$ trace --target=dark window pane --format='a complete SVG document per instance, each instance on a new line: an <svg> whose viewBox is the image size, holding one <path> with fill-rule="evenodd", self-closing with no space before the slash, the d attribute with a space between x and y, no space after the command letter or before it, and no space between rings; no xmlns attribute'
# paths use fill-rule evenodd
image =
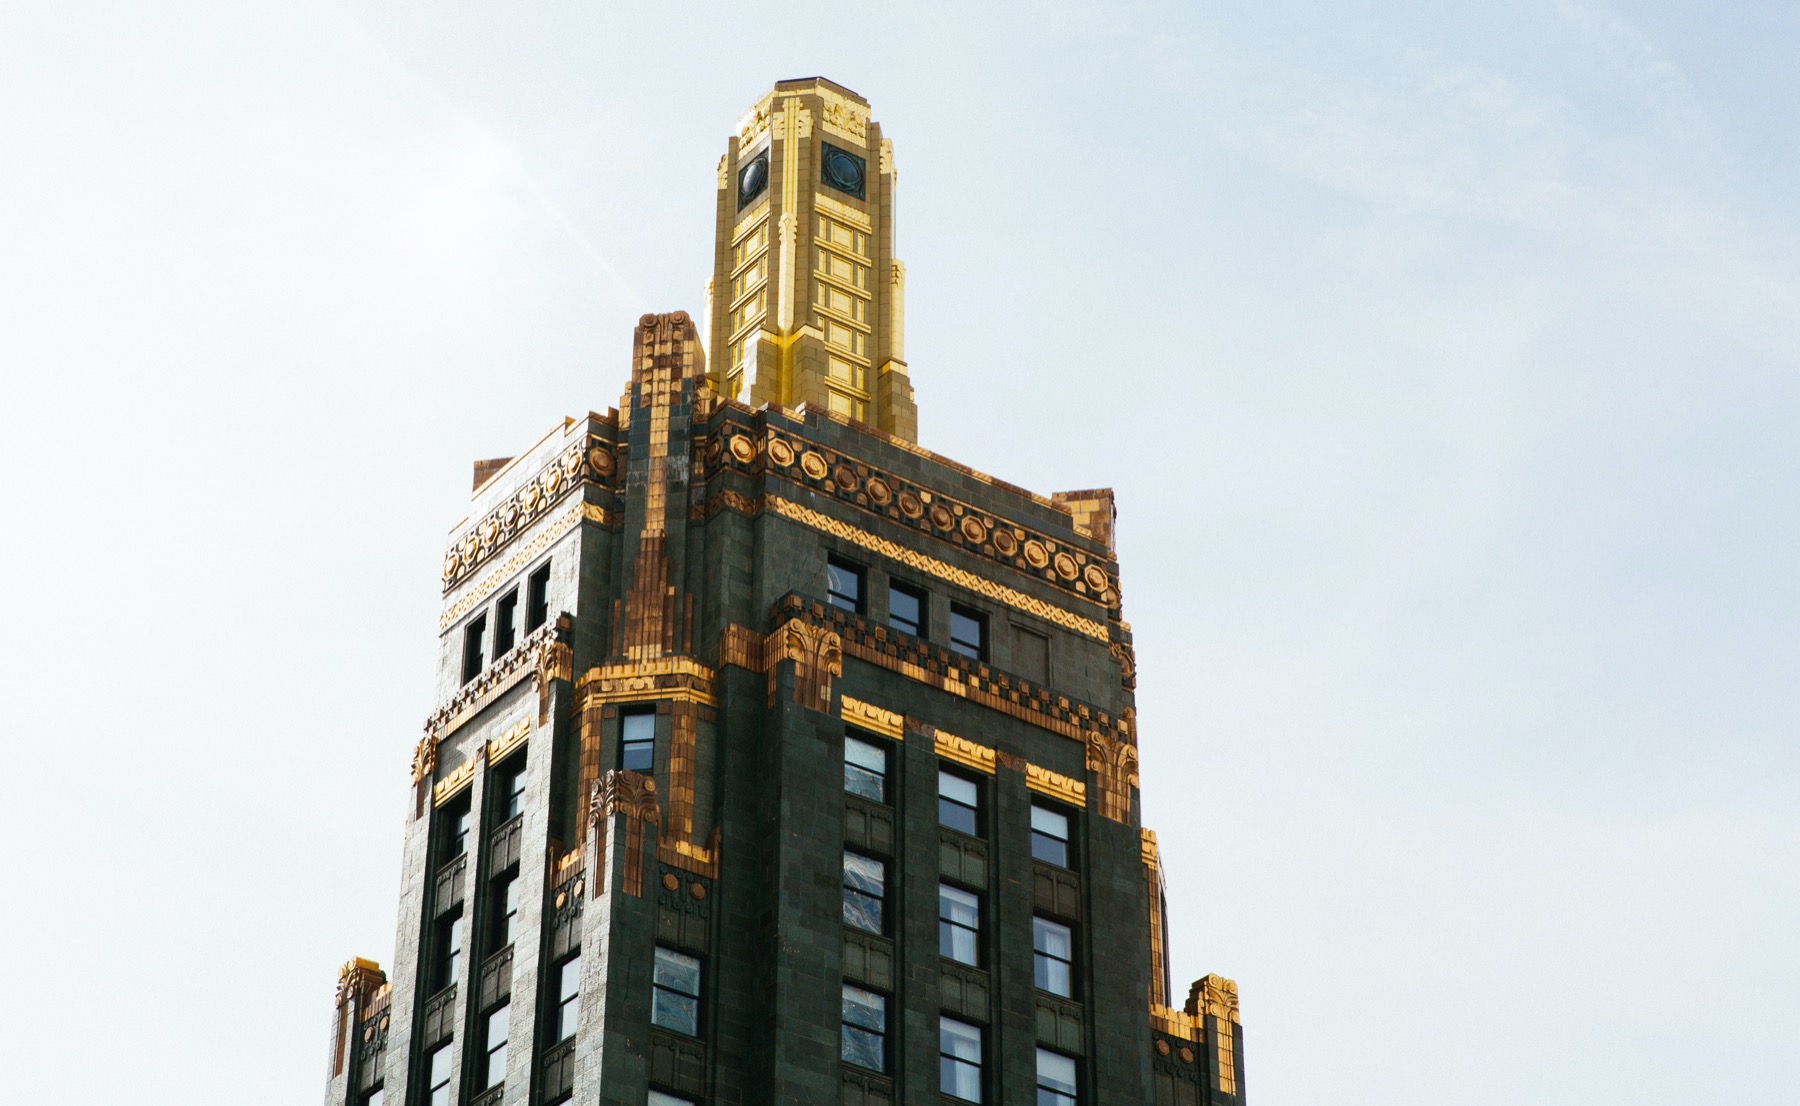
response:
<svg viewBox="0 0 1800 1106"><path fill-rule="evenodd" d="M1034 858L1060 867L1068 867L1068 844L1064 841L1055 839L1034 831L1031 836L1031 850Z"/></svg>
<svg viewBox="0 0 1800 1106"><path fill-rule="evenodd" d="M951 647L953 651L977 660L983 659L985 651L985 632L983 619L974 612L953 606L950 615Z"/></svg>
<svg viewBox="0 0 1800 1106"><path fill-rule="evenodd" d="M516 620L518 601L518 591L514 589L497 602L495 612L495 631L492 655L497 659L512 649L516 641Z"/></svg>
<svg viewBox="0 0 1800 1106"><path fill-rule="evenodd" d="M922 636L924 609L924 598L922 594L900 585L891 585L889 593L889 621L890 627L915 636Z"/></svg>
<svg viewBox="0 0 1800 1106"><path fill-rule="evenodd" d="M659 947L656 951L653 973L653 984L690 996L697 996L700 991L700 961L695 957Z"/></svg>
<svg viewBox="0 0 1800 1106"><path fill-rule="evenodd" d="M650 711L633 711L623 715L621 719L621 767L627 770L649 773L654 770L655 714Z"/></svg>
<svg viewBox="0 0 1800 1106"><path fill-rule="evenodd" d="M878 802L885 802L885 779L880 775L854 765L845 764L844 785L846 792Z"/></svg>
<svg viewBox="0 0 1800 1106"><path fill-rule="evenodd" d="M547 622L550 566L547 562L529 576L527 589L528 593L527 631L536 630Z"/></svg>
<svg viewBox="0 0 1800 1106"><path fill-rule="evenodd" d="M978 834L979 787L974 782L949 772L939 771L939 820L941 825L972 835Z"/></svg>
<svg viewBox="0 0 1800 1106"><path fill-rule="evenodd" d="M653 995L652 1020L656 1025L689 1035L697 1035L697 1000L689 996L676 994L661 988L655 988Z"/></svg>
<svg viewBox="0 0 1800 1106"><path fill-rule="evenodd" d="M698 997L700 988L700 961L694 957L659 947L655 951L653 974L652 1019L654 1024L690 1035L698 1035Z"/></svg>
<svg viewBox="0 0 1800 1106"><path fill-rule="evenodd" d="M466 626L465 631L461 676L463 684L471 681L482 670L484 658L484 641L486 629L486 616L484 615L474 620Z"/></svg>
<svg viewBox="0 0 1800 1106"><path fill-rule="evenodd" d="M855 612L861 610L862 579L860 570L831 560L827 566L827 591L829 601L835 606Z"/></svg>
<svg viewBox="0 0 1800 1106"><path fill-rule="evenodd" d="M846 851L844 857L843 919L846 924L865 931L879 934L883 932L882 908L885 891L885 865L877 860Z"/></svg>

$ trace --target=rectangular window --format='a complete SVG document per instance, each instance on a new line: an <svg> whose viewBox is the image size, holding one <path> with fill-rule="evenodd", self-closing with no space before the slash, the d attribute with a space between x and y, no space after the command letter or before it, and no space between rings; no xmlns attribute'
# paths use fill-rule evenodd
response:
<svg viewBox="0 0 1800 1106"><path fill-rule="evenodd" d="M947 884L939 884L939 949L942 957L964 964L974 966L979 964L980 899L976 894Z"/></svg>
<svg viewBox="0 0 1800 1106"><path fill-rule="evenodd" d="M368 1093L360 1100L360 1106L384 1106L384 1088L378 1087Z"/></svg>
<svg viewBox="0 0 1800 1106"><path fill-rule="evenodd" d="M860 567L832 558L827 563L827 596L831 604L845 610L860 613L862 606L863 571Z"/></svg>
<svg viewBox="0 0 1800 1106"><path fill-rule="evenodd" d="M885 1071L885 996L847 984L842 987L841 1042L840 1055L843 1062L878 1072Z"/></svg>
<svg viewBox="0 0 1800 1106"><path fill-rule="evenodd" d="M648 1093L647 1106L695 1106L693 1101L660 1091L652 1088Z"/></svg>
<svg viewBox="0 0 1800 1106"><path fill-rule="evenodd" d="M486 1016L484 1032L485 1054L483 1064L483 1088L490 1088L503 1083L506 1071L510 1005L503 1005Z"/></svg>
<svg viewBox="0 0 1800 1106"><path fill-rule="evenodd" d="M701 966L698 958L658 946L655 951L653 974L652 1019L653 1024L691 1036L698 1036L698 1003L701 981Z"/></svg>
<svg viewBox="0 0 1800 1106"><path fill-rule="evenodd" d="M453 1044L447 1043L432 1051L426 1064L427 1078L426 1106L449 1106L452 1101L452 1079L453 1075L452 1054Z"/></svg>
<svg viewBox="0 0 1800 1106"><path fill-rule="evenodd" d="M1012 655L1011 666L1016 673L1040 685L1049 683L1049 637L1017 625L1012 628Z"/></svg>
<svg viewBox="0 0 1800 1106"><path fill-rule="evenodd" d="M979 835L979 785L973 781L946 770L939 770L939 798L938 809L940 825L948 827L973 836Z"/></svg>
<svg viewBox="0 0 1800 1106"><path fill-rule="evenodd" d="M434 985L431 990L435 993L457 982L464 935L464 919L460 912L452 916L438 920L435 941L435 956L433 974Z"/></svg>
<svg viewBox="0 0 1800 1106"><path fill-rule="evenodd" d="M843 919L846 925L871 933L879 934L884 933L883 904L885 893L885 865L880 861L845 850L843 885Z"/></svg>
<svg viewBox="0 0 1800 1106"><path fill-rule="evenodd" d="M516 643L518 592L516 588L509 592L497 602L495 609L495 631L492 654L496 660L511 650Z"/></svg>
<svg viewBox="0 0 1800 1106"><path fill-rule="evenodd" d="M971 609L953 604L950 611L950 644L952 651L978 661L986 659L986 623L985 616Z"/></svg>
<svg viewBox="0 0 1800 1106"><path fill-rule="evenodd" d="M655 713L652 709L626 711L621 717L621 747L620 764L623 769L646 773L654 772Z"/></svg>
<svg viewBox="0 0 1800 1106"><path fill-rule="evenodd" d="M484 644L487 622L484 613L470 622L465 628L464 635L461 680L464 685L474 679L482 670L484 658Z"/></svg>
<svg viewBox="0 0 1800 1106"><path fill-rule="evenodd" d="M497 789L493 800L496 823L503 823L523 813L526 782L524 759L519 756L499 771L496 778Z"/></svg>
<svg viewBox="0 0 1800 1106"><path fill-rule="evenodd" d="M440 862L448 862L465 853L471 824L471 809L466 795L454 807L444 811L442 847Z"/></svg>
<svg viewBox="0 0 1800 1106"><path fill-rule="evenodd" d="M880 803L886 803L887 752L885 748L853 736L845 737L844 772L844 791Z"/></svg>
<svg viewBox="0 0 1800 1106"><path fill-rule="evenodd" d="M1037 1106L1076 1106L1077 1098L1076 1073L1076 1063L1074 1059L1039 1047L1036 1052L1037 1060Z"/></svg>
<svg viewBox="0 0 1800 1106"><path fill-rule="evenodd" d="M1033 857L1044 862L1065 868L1070 867L1070 829L1068 816L1064 814L1034 803L1031 808L1031 849Z"/></svg>
<svg viewBox="0 0 1800 1106"><path fill-rule="evenodd" d="M947 1096L978 1103L982 1101L982 1033L981 1028L947 1017L940 1017L940 1092Z"/></svg>
<svg viewBox="0 0 1800 1106"><path fill-rule="evenodd" d="M892 629L918 637L925 637L925 626L926 597L923 592L905 585L891 582L889 589L889 625Z"/></svg>
<svg viewBox="0 0 1800 1106"><path fill-rule="evenodd" d="M1072 967L1073 947L1072 934L1069 927L1041 917L1033 917L1034 983L1038 989L1063 997L1072 997Z"/></svg>
<svg viewBox="0 0 1800 1106"><path fill-rule="evenodd" d="M504 880L495 890L493 898L493 922L490 938L490 952L496 952L514 943L518 918L520 878L516 875Z"/></svg>
<svg viewBox="0 0 1800 1106"><path fill-rule="evenodd" d="M535 631L548 621L548 591L550 575L550 563L546 562L529 576L527 586L527 632Z"/></svg>
<svg viewBox="0 0 1800 1106"><path fill-rule="evenodd" d="M576 1033L581 962L578 954L561 965L558 970L557 1005L554 1017L555 1041L567 1040Z"/></svg>

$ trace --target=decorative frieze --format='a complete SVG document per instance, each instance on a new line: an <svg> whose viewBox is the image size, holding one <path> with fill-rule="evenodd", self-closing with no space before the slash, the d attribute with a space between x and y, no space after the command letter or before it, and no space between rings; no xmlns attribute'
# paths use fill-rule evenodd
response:
<svg viewBox="0 0 1800 1106"><path fill-rule="evenodd" d="M585 482L608 487L617 467L613 444L596 435L588 435L585 443L572 444L499 505L462 532L445 553L441 583L445 593L469 578L475 570L504 549Z"/></svg>
<svg viewBox="0 0 1800 1106"><path fill-rule="evenodd" d="M707 469L730 470L750 475L772 475L1033 578L1094 603L1116 618L1119 605L1117 570L1112 560L1040 530L998 517L966 501L912 481L866 461L772 427L760 432L728 423L721 427L699 458ZM1067 500L1032 498L1070 513L1073 528L1110 548L1110 490L1067 493ZM696 506L689 514L703 518L717 509L711 503ZM1010 488L988 477L988 483ZM735 506L724 500L718 506Z"/></svg>

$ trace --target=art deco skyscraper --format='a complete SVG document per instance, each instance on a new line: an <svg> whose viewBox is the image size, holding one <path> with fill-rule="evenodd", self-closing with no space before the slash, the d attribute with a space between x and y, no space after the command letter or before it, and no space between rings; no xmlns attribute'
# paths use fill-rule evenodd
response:
<svg viewBox="0 0 1800 1106"><path fill-rule="evenodd" d="M899 268L892 258L892 155L861 98L825 80L783 81L746 116L723 161L710 337L680 311L640 319L622 409L563 421L515 458L476 463L471 507L444 556L438 701L413 758L394 972L359 959L343 967L330 1035L328 1106L1035 1103L1045 1106L1240 1106L1245 1079L1235 983L1207 975L1177 1004L1168 976L1161 872L1154 836L1140 826L1132 639L1122 613L1110 491L1032 494L917 447L900 341Z"/></svg>

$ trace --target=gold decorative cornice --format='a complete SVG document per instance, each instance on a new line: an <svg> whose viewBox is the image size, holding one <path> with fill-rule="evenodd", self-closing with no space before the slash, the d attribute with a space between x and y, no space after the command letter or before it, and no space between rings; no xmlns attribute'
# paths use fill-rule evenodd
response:
<svg viewBox="0 0 1800 1106"><path fill-rule="evenodd" d="M1027 762L1025 769L1028 788L1079 808L1085 808L1087 788L1084 782L1054 772Z"/></svg>
<svg viewBox="0 0 1800 1106"><path fill-rule="evenodd" d="M445 593L467 579L477 567L493 557L547 514L559 502L586 482L605 486L617 468L612 443L590 434L584 443L570 445L504 501L463 532L445 554L442 582Z"/></svg>
<svg viewBox="0 0 1800 1106"><path fill-rule="evenodd" d="M910 480L857 456L838 451L790 431L767 425L757 430L726 421L713 432L728 448L707 451L705 468L773 475L914 532L922 534L1095 604L1117 619L1119 611L1117 571L1110 552L1098 555L1080 544L990 513L966 501ZM1070 507L987 477L935 455L926 454L960 474L971 476L1071 515L1071 529L1078 529ZM1099 511L1082 498L1083 517L1091 526ZM704 517L718 508L709 503L691 508L690 515ZM1082 534L1091 541L1104 542L1100 535ZM817 460L809 466L804 463L809 454ZM825 411L820 417L842 419ZM1097 497L1099 492L1075 494Z"/></svg>
<svg viewBox="0 0 1800 1106"><path fill-rule="evenodd" d="M762 500L765 509L783 517L849 542L867 550L1024 612L1103 642L1111 640L1106 624L1076 614L861 529L786 499L769 495Z"/></svg>
<svg viewBox="0 0 1800 1106"><path fill-rule="evenodd" d="M490 764L495 763L525 742L532 730L532 720L527 717L521 719L502 735L487 742L487 756Z"/></svg>
<svg viewBox="0 0 1800 1106"><path fill-rule="evenodd" d="M934 752L940 757L991 775L995 773L995 750L934 727L933 732Z"/></svg>
<svg viewBox="0 0 1800 1106"><path fill-rule="evenodd" d="M440 806L469 786L474 778L477 766L477 758L470 757L433 786L433 806Z"/></svg>
<svg viewBox="0 0 1800 1106"><path fill-rule="evenodd" d="M669 656L640 661L619 662L590 668L578 681L576 691L577 697L584 708L601 704L653 700L698 703L709 706L715 705L713 670L686 656Z"/></svg>
<svg viewBox="0 0 1800 1106"><path fill-rule="evenodd" d="M845 722L870 732L898 741L904 741L904 715L866 703L848 696L839 696L841 715Z"/></svg>
<svg viewBox="0 0 1800 1106"><path fill-rule="evenodd" d="M1200 1043L1204 1038L1203 1031L1194 1018L1185 1011L1174 1009L1160 1004L1152 1003L1149 1007L1149 1017L1152 1028L1183 1040L1194 1043Z"/></svg>
<svg viewBox="0 0 1800 1106"><path fill-rule="evenodd" d="M507 653L496 660L426 720L425 731L432 740L441 741L469 721L527 677L541 675L545 662L545 654L568 649L554 640L559 630L559 619L536 630ZM421 761L415 754L415 773Z"/></svg>
<svg viewBox="0 0 1800 1106"><path fill-rule="evenodd" d="M779 609L838 630L843 654L1087 745L1091 735L1100 735L1129 746L1134 742L1135 714L1128 706L1120 716L976 662L970 661L927 642L872 625L861 617L792 595L783 600ZM1135 759L1130 780L1135 785Z"/></svg>
<svg viewBox="0 0 1800 1106"><path fill-rule="evenodd" d="M546 523L546 528L526 546L518 551L502 565L487 575L440 615L439 631L446 629L491 595L501 584L506 582L553 544L576 527L583 517L582 506L577 505Z"/></svg>

